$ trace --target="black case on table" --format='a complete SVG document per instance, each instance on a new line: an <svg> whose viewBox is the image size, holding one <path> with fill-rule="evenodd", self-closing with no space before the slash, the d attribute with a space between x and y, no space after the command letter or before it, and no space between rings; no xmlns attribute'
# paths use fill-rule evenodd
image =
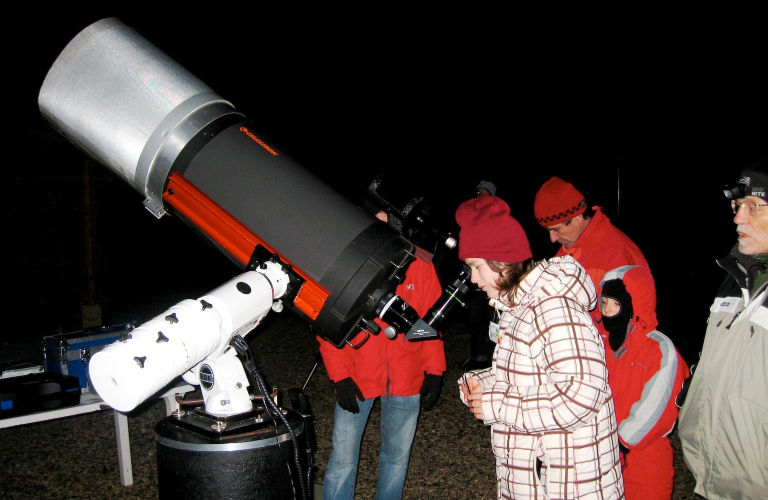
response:
<svg viewBox="0 0 768 500"><path fill-rule="evenodd" d="M78 377L46 372L26 375L4 379L0 379L0 418L12 417L36 412L78 405L80 401L81 389Z"/></svg>

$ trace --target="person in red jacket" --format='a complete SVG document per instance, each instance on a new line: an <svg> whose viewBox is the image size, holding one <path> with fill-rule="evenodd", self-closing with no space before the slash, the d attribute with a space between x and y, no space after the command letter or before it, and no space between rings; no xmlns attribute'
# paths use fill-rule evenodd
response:
<svg viewBox="0 0 768 500"><path fill-rule="evenodd" d="M410 453L415 433L421 402L428 411L437 401L440 393L446 361L442 338L413 341L406 340L401 332L393 340L382 334L372 335L359 347L355 348L368 333L361 331L340 349L318 336L320 352L329 377L334 383L337 396L332 443L332 452L327 465L322 488L324 500L353 500L354 496L361 441L374 402L377 398L381 403L379 467L376 498L400 499L408 470ZM422 317L441 296L442 290L435 268L427 252L419 249L415 253L416 257L407 269L404 280L394 291ZM386 222L386 213L380 211L376 217ZM383 331L389 325L376 318Z"/></svg>
<svg viewBox="0 0 768 500"><path fill-rule="evenodd" d="M605 272L601 282L601 297L602 323L608 333L606 349L606 363L608 371L608 381L614 396L614 404L617 422L626 500L671 500L674 474L673 451L668 436L673 430L679 414L675 399L681 390L683 382L689 375L689 369L670 339L657 330L656 303L654 280L649 270L643 266L627 265Z"/></svg>
<svg viewBox="0 0 768 500"><path fill-rule="evenodd" d="M561 245L554 257L570 255L585 268L592 281L599 297L600 291L600 283L605 272L622 265L640 265L650 269L648 262L638 246L624 233L612 224L599 206L588 207L585 197L572 184L557 177L553 177L544 183L535 196L534 205L534 212L537 222L549 232L550 240ZM590 313L602 336L606 335L600 324L600 307L596 307ZM653 291L655 297L655 284Z"/></svg>

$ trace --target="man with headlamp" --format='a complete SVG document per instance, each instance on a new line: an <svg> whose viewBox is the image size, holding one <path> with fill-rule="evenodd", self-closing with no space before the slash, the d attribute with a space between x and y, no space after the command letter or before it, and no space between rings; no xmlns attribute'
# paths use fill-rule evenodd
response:
<svg viewBox="0 0 768 500"><path fill-rule="evenodd" d="M727 274L712 304L701 356L686 395L677 399L682 406L679 421L679 432L686 464L696 479L695 493L710 499L768 499L768 376L768 272L768 156L764 158L743 170L736 184L725 189L723 194L731 200L738 241L729 254L716 262Z"/></svg>

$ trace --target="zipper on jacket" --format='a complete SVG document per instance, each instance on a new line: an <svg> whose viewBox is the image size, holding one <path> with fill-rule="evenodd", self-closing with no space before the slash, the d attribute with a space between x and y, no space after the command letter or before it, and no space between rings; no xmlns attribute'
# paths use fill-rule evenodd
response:
<svg viewBox="0 0 768 500"><path fill-rule="evenodd" d="M724 328L729 330L732 325L739 316L744 309L742 309L735 314L731 320Z"/></svg>

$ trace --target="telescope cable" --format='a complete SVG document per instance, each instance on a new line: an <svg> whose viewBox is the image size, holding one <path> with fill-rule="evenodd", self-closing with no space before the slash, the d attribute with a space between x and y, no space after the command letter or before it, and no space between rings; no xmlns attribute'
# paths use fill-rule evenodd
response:
<svg viewBox="0 0 768 500"><path fill-rule="evenodd" d="M282 412L271 398L265 382L254 361L249 347L246 341L239 334L235 334L230 344L236 351L242 362L244 367L248 373L256 383L258 389L262 394L265 405L271 410L269 413L280 418L290 434L293 445L294 460L297 468L300 488L303 500L310 500L307 482L304 477L298 450L298 440L292 428Z"/></svg>

